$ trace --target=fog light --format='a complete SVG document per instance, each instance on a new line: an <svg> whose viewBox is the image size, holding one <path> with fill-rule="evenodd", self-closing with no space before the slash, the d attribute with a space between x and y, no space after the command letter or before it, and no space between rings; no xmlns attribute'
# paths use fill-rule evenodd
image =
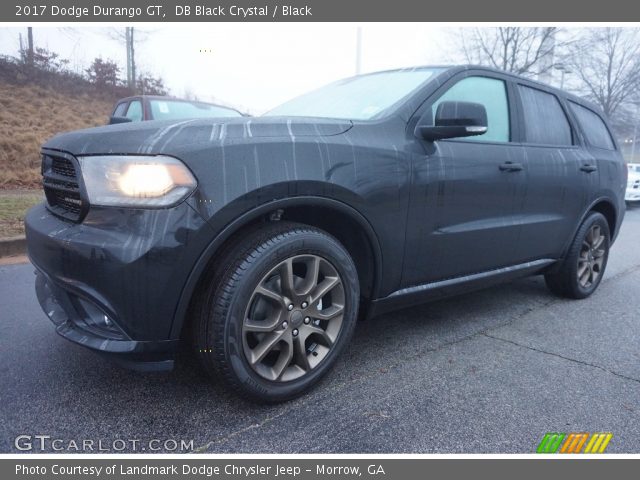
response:
<svg viewBox="0 0 640 480"><path fill-rule="evenodd" d="M83 299L78 298L77 301L78 308L77 309L79 315L88 330L93 331L107 337L115 339L120 339L125 338L124 334L114 321L103 311L93 303Z"/></svg>

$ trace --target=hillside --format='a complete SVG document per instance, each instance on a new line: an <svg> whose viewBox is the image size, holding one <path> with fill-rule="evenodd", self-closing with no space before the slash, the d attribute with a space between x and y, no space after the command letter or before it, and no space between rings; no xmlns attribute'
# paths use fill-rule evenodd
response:
<svg viewBox="0 0 640 480"><path fill-rule="evenodd" d="M39 150L42 143L57 133L105 124L112 108L113 102L86 92L75 95L36 85L20 85L0 83L0 189L15 188L40 188L40 163Z"/></svg>

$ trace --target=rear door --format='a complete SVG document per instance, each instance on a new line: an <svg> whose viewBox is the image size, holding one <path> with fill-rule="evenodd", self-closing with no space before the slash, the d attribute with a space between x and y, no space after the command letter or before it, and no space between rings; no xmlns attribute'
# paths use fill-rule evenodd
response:
<svg viewBox="0 0 640 480"><path fill-rule="evenodd" d="M574 232L588 202L589 193L598 182L598 168L585 167L595 163L593 158L585 148L570 121L566 104L552 91L544 90L533 84L519 83L516 89L522 125L522 137L526 158L526 190L524 196L521 239L519 243L519 256L524 259L558 258Z"/></svg>
<svg viewBox="0 0 640 480"><path fill-rule="evenodd" d="M430 142L413 137L421 146L424 154L415 158L413 166L411 199L409 215L403 284L410 286L477 273L518 263L517 242L519 235L524 176L522 147L513 141L518 135L508 77L483 71L476 73L470 71L456 77L438 90L415 116L420 117L431 115L431 122L436 108L441 101L463 101L483 104L487 110L488 132L480 136Z"/></svg>
<svg viewBox="0 0 640 480"><path fill-rule="evenodd" d="M590 190L589 205L596 199L596 196L605 195L612 199L617 199L619 203L618 208L619 212L624 210L624 204L622 200L626 186L626 181L628 173L625 167L623 159L610 131L602 117L597 113L587 107L568 100L569 109L573 114L579 125L584 137L585 148L593 159L591 169L586 165L582 165L583 178L586 171L590 171L588 175ZM593 167L597 168L597 175L593 174ZM597 184L599 188L592 188L593 184Z"/></svg>

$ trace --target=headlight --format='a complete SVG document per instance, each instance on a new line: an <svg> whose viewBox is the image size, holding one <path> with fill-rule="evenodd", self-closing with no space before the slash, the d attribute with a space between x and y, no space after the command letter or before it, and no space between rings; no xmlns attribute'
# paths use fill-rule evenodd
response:
<svg viewBox="0 0 640 480"><path fill-rule="evenodd" d="M98 156L79 157L83 178L90 204L105 206L154 207L166 207L176 204L182 200L195 189L197 182L187 167L181 162L173 157L163 156L131 156L106 155Z"/></svg>

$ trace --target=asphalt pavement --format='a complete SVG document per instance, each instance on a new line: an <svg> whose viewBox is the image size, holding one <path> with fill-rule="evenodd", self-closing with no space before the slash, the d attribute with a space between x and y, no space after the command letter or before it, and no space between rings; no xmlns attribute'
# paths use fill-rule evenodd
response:
<svg viewBox="0 0 640 480"><path fill-rule="evenodd" d="M198 451L236 453L533 453L546 432L613 432L608 453L640 453L640 208L630 208L609 261L606 275L596 294L582 302L559 299L548 292L540 276L390 314L359 324L354 340L332 373L310 393L294 401L274 406L257 406L228 391L222 383L209 381L192 358L184 357L170 374L144 374L124 370L100 357L59 337L38 305L33 288L33 268L30 264L0 266L0 452L16 452L16 436L25 435L17 444L39 446L38 435L48 436L45 450L52 450L51 439L59 440L54 446L72 451L86 439L106 451L158 448L176 452L174 440Z"/></svg>

